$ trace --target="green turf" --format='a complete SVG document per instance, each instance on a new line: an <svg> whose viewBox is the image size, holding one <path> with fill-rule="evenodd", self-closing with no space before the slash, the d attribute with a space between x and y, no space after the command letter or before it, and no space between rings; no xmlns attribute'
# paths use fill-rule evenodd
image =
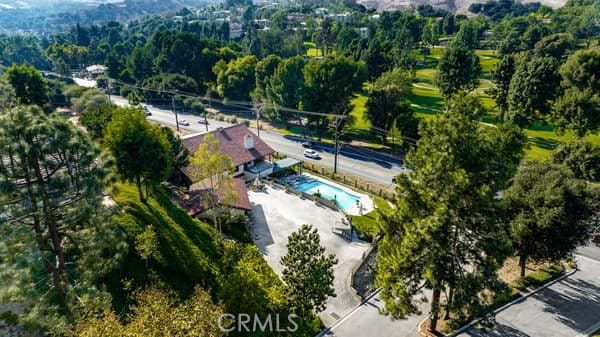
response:
<svg viewBox="0 0 600 337"><path fill-rule="evenodd" d="M361 216L351 215L352 223L355 229L365 238L371 238L378 233L380 229L379 227L377 210L387 211L391 209L391 207L387 201L383 199L375 197L374 199L375 205L375 209L368 213Z"/></svg>
<svg viewBox="0 0 600 337"><path fill-rule="evenodd" d="M351 101L353 108L350 114L352 118L352 127L355 128L365 130L369 130L371 125L369 121L365 119L366 107L367 98L366 93L362 93L354 97Z"/></svg>
<svg viewBox="0 0 600 337"><path fill-rule="evenodd" d="M482 67L483 77L488 77L495 64L499 61L497 53L493 51L487 50L476 50L476 55L478 55L480 59L480 63Z"/></svg>
<svg viewBox="0 0 600 337"><path fill-rule="evenodd" d="M441 47L436 47L426 56L424 63L422 53L414 53L421 67L416 70L412 95L406 99L419 118L427 120L444 109L444 100L434 82L437 64L446 49ZM525 133L530 137L529 147L526 153L526 158L544 160L548 159L553 149L561 142L573 138L572 134L558 135L551 126L534 125L525 129ZM476 50L476 54L480 57L483 73L478 87L474 91L481 99L487 114L483 117L482 122L494 124L498 123L497 114L497 108L494 101L487 93L487 89L493 87L491 80L491 71L498 60L498 55L495 51L485 50ZM369 131L370 123L364 119L365 109L365 104L368 98L367 94L364 90L352 99L353 108L350 114L353 118L353 122L346 125L344 133L353 139L373 142L373 147L378 148L384 146L379 138L375 138ZM308 55L316 56L320 52L313 43L304 43L308 50ZM301 134L302 130L295 127L289 127L286 129L280 128L279 131L285 134ZM600 144L600 135L594 135L584 138L596 144ZM331 134L325 134L323 140L331 142Z"/></svg>
<svg viewBox="0 0 600 337"><path fill-rule="evenodd" d="M306 56L311 57L317 57L322 56L322 52L320 49L316 48L307 48L306 52Z"/></svg>

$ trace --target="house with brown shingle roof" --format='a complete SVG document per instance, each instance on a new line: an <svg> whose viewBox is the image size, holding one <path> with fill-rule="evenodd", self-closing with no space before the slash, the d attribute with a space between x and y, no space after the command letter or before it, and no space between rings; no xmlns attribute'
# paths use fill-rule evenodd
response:
<svg viewBox="0 0 600 337"><path fill-rule="evenodd" d="M181 169L181 181L188 187L187 196L183 202L191 216L197 216L215 207L217 203L223 206L227 206L234 214L247 214L251 209L245 182L270 175L273 171L273 166L270 162L271 154L275 151L251 131L243 124L239 124L228 127L218 129L209 133L188 135L182 138L183 145L192 153L197 151L205 136L210 133L219 141L219 150L230 157L236 169L233 175L233 191L215 191L209 189L205 181L195 181L191 174L189 166ZM235 193L235 198L228 198L226 194L230 194L231 192Z"/></svg>
<svg viewBox="0 0 600 337"><path fill-rule="evenodd" d="M242 179L247 182L252 180L270 175L273 171L273 166L270 162L271 154L275 151L247 127L243 124L239 124L215 130L208 133L188 135L182 138L183 145L192 153L197 151L205 136L211 132L219 142L219 148L221 152L231 157L233 163L236 168L233 177ZM184 181L188 187L195 183L192 178L188 166L181 169Z"/></svg>
<svg viewBox="0 0 600 337"><path fill-rule="evenodd" d="M188 198L184 203L190 216L195 217L215 206L214 202L220 202L222 206L226 206L234 210L233 214L246 214L251 211L251 206L244 181L240 179L234 179L232 188L236 198L229 198L224 195L225 191L217 191L217 198L206 198L206 195L215 192L209 189L200 189L190 188L188 194Z"/></svg>

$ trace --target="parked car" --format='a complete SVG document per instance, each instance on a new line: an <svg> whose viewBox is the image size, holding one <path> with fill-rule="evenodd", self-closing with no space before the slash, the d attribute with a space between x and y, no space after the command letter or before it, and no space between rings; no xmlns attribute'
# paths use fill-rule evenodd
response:
<svg viewBox="0 0 600 337"><path fill-rule="evenodd" d="M200 124L207 125L210 123L205 119L202 119L198 120L199 125Z"/></svg>
<svg viewBox="0 0 600 337"><path fill-rule="evenodd" d="M305 141L300 144L305 148L312 148L314 146L314 142L310 141Z"/></svg>
<svg viewBox="0 0 600 337"><path fill-rule="evenodd" d="M179 119L179 124L183 126L189 126L190 124L187 120L183 119L181 119L180 121Z"/></svg>
<svg viewBox="0 0 600 337"><path fill-rule="evenodd" d="M304 156L309 158L318 159L320 158L320 156L318 152L314 150L310 149L306 149L305 151L304 149Z"/></svg>

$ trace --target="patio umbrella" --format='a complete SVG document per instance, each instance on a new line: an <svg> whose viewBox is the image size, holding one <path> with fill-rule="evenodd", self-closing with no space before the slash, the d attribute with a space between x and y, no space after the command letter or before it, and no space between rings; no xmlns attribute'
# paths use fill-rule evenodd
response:
<svg viewBox="0 0 600 337"><path fill-rule="evenodd" d="M260 179L257 177L256 177L253 183L254 186L259 186L260 184Z"/></svg>

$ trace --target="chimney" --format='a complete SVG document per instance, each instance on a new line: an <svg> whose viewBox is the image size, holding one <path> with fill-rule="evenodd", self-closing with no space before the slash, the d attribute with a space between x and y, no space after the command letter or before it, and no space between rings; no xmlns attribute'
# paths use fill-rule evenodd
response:
<svg viewBox="0 0 600 337"><path fill-rule="evenodd" d="M252 135L250 134L246 134L246 135L244 138L244 144L245 148L249 150L254 148L254 144Z"/></svg>

